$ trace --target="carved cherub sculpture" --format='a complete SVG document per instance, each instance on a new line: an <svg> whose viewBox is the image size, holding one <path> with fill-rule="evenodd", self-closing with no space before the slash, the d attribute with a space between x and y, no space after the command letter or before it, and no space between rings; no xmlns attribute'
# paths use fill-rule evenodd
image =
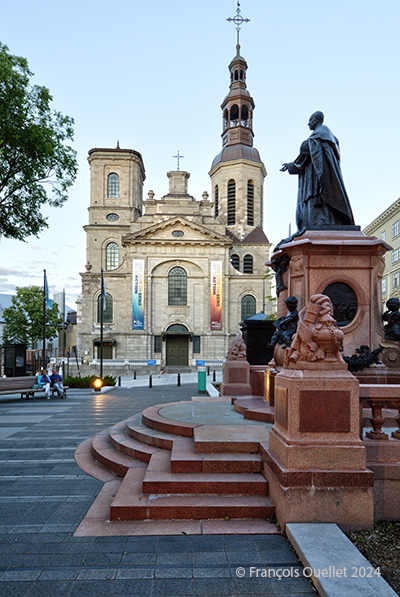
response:
<svg viewBox="0 0 400 597"><path fill-rule="evenodd" d="M343 359L340 353L343 351L343 342L344 334L337 326L333 314L333 307L330 298L322 294L312 295L309 303L300 311L297 331L294 337L290 348L286 348L285 361L286 367L291 363L312 362L320 361L329 362L337 362L344 363Z"/></svg>
<svg viewBox="0 0 400 597"><path fill-rule="evenodd" d="M297 328L298 318L298 314L297 309L298 301L296 297L290 296L284 301L289 312L286 316L282 316L273 322L276 329L271 339L269 346L274 348L277 343L282 345L285 347L289 347L291 343L293 335L295 334Z"/></svg>
<svg viewBox="0 0 400 597"><path fill-rule="evenodd" d="M391 340L400 341L400 302L398 298L392 296L386 303L387 310L383 314L383 320L388 324L384 325L385 333L385 339Z"/></svg>
<svg viewBox="0 0 400 597"><path fill-rule="evenodd" d="M246 346L242 337L239 333L232 341L229 347L227 357L226 355L226 360L246 360Z"/></svg>

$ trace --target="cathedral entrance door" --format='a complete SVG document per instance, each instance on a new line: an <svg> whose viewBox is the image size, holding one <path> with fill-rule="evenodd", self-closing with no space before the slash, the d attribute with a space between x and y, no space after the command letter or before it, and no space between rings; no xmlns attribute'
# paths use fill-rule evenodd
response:
<svg viewBox="0 0 400 597"><path fill-rule="evenodd" d="M181 335L171 335L166 337L166 365L170 367L188 367L188 335L179 336Z"/></svg>

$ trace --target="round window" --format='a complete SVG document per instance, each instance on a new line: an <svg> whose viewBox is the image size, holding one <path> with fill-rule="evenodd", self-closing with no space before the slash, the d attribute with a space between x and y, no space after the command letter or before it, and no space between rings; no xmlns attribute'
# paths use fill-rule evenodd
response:
<svg viewBox="0 0 400 597"><path fill-rule="evenodd" d="M119 218L118 214L112 213L111 213L106 216L107 221L112 222L118 221L119 219Z"/></svg>
<svg viewBox="0 0 400 597"><path fill-rule="evenodd" d="M182 237L184 236L184 232L180 230L175 230L172 232L172 236L177 237Z"/></svg>
<svg viewBox="0 0 400 597"><path fill-rule="evenodd" d="M338 326L344 326L349 324L354 318L356 314L358 305L356 294L350 286L344 283L338 282L328 285L322 293L326 295L331 299L334 310L334 317L336 320Z"/></svg>

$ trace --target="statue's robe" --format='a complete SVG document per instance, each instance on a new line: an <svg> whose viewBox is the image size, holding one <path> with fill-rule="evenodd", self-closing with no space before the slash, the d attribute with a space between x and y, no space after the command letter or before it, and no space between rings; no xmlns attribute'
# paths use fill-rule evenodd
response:
<svg viewBox="0 0 400 597"><path fill-rule="evenodd" d="M294 162L288 163L288 170L290 174L298 174L299 182L296 215L297 230L303 230L307 225L324 227L332 225L354 225L354 220L350 204L344 184L340 166L340 155L339 142L327 126L322 124L317 126L308 139L302 143L299 155Z"/></svg>

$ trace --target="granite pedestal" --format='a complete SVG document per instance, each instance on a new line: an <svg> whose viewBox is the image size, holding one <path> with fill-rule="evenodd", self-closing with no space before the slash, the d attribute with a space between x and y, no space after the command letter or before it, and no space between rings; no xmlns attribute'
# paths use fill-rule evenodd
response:
<svg viewBox="0 0 400 597"><path fill-rule="evenodd" d="M334 522L345 530L352 530L372 528L374 504L373 497L373 473L366 468L366 450L359 436L359 406L358 381L348 372L345 363L313 363L291 364L275 377L275 422L269 437L269 449L265 450L265 475L270 485L270 495L276 506L276 513L279 524L283 527L289 522Z"/></svg>

